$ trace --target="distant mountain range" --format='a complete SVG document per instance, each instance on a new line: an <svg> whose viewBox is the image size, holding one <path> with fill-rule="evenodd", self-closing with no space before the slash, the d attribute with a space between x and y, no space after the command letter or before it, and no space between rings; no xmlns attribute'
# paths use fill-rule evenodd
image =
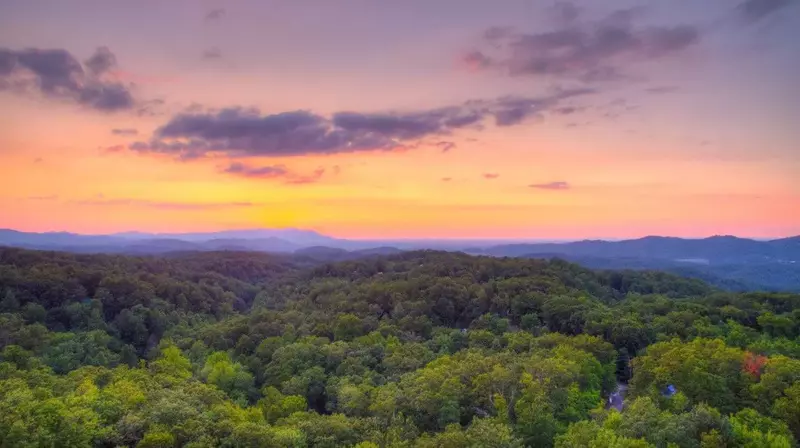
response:
<svg viewBox="0 0 800 448"><path fill-rule="evenodd" d="M534 258L559 258L597 269L651 269L668 271L686 276L699 278L721 287L734 290L769 290L800 291L800 236L764 241L727 236L717 236L701 239L650 236L645 238L617 241L591 240L556 243L522 243L499 244L495 241L422 240L372 241L337 239L313 231L289 228L281 229L232 230L219 232L162 234L131 232L103 235L84 235L64 232L32 233L0 229L0 246L11 246L32 249L93 253L157 254L173 252L231 250L288 253L321 261L341 261L369 256L386 255L414 249L431 249L461 251L476 255Z"/></svg>

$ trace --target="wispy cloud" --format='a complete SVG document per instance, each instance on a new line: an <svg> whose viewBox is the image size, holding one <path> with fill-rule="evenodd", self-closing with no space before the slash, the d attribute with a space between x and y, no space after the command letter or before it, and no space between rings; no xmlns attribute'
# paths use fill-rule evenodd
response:
<svg viewBox="0 0 800 448"><path fill-rule="evenodd" d="M529 188L539 189L546 190L567 190L571 188L570 184L565 181L556 181L552 182L536 184L529 185Z"/></svg>
<svg viewBox="0 0 800 448"><path fill-rule="evenodd" d="M218 202L208 203L186 202L159 201L143 199L121 198L106 198L99 194L99 197L85 200L73 201L78 205L112 207L139 207L163 210L219 210L237 208L246 208L259 206L259 204L251 202Z"/></svg>
<svg viewBox="0 0 800 448"><path fill-rule="evenodd" d="M322 179L326 172L326 169L321 167L308 174L302 174L290 171L283 165L254 166L239 162L233 162L219 171L224 173L252 179L277 179L287 184L297 185L315 183ZM340 171L339 165L332 167L332 174L337 175Z"/></svg>
<svg viewBox="0 0 800 448"><path fill-rule="evenodd" d="M239 162L235 162L221 170L225 173L232 174L243 177L267 179L278 178L284 177L288 175L288 171L284 165L276 165L255 167Z"/></svg>
<svg viewBox="0 0 800 448"><path fill-rule="evenodd" d="M222 51L218 48L215 47L204 50L202 53L202 58L205 59L219 59L223 57Z"/></svg>
<svg viewBox="0 0 800 448"><path fill-rule="evenodd" d="M40 196L29 196L26 198L30 200L41 201L49 201L56 200L58 199L58 195L42 195Z"/></svg>
<svg viewBox="0 0 800 448"><path fill-rule="evenodd" d="M738 10L744 20L751 23L759 21L794 3L797 4L797 2L792 0L746 0L739 5Z"/></svg>
<svg viewBox="0 0 800 448"><path fill-rule="evenodd" d="M440 141L435 144L435 145L440 148L442 152L447 152L457 147L456 143L448 141Z"/></svg>
<svg viewBox="0 0 800 448"><path fill-rule="evenodd" d="M484 173L483 176L485 179L490 180L496 179L500 176L499 173Z"/></svg>
<svg viewBox="0 0 800 448"><path fill-rule="evenodd" d="M204 20L207 22L213 22L221 20L226 14L226 10L223 8L217 8L219 9L214 9L210 11L205 15Z"/></svg>
<svg viewBox="0 0 800 448"><path fill-rule="evenodd" d="M134 128L116 128L111 130L112 135L125 136L133 136L138 135L138 130Z"/></svg>

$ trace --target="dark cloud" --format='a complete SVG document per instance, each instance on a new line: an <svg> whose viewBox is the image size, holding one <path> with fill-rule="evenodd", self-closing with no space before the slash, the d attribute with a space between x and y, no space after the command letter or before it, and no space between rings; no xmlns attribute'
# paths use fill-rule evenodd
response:
<svg viewBox="0 0 800 448"><path fill-rule="evenodd" d="M202 53L202 58L205 59L217 59L222 58L222 53L220 49L216 48L211 48L204 50Z"/></svg>
<svg viewBox="0 0 800 448"><path fill-rule="evenodd" d="M791 4L793 0L746 0L739 5L738 10L742 17L747 21L752 23L760 20Z"/></svg>
<svg viewBox="0 0 800 448"><path fill-rule="evenodd" d="M485 179L490 180L497 179L500 175L497 173L484 173L483 176Z"/></svg>
<svg viewBox="0 0 800 448"><path fill-rule="evenodd" d="M94 54L83 63L93 75L99 75L104 73L116 66L117 62L115 55L106 47L98 47Z"/></svg>
<svg viewBox="0 0 800 448"><path fill-rule="evenodd" d="M107 80L100 76L115 64L115 58L106 47L101 47L87 62L87 72L73 55L63 49L30 49L18 50L0 49L0 90L8 90L18 93L27 93L36 92L51 98L71 101L86 107L105 112L110 112L131 109L135 106L135 101L128 87L118 82Z"/></svg>
<svg viewBox="0 0 800 448"><path fill-rule="evenodd" d="M366 113L350 111L338 112L326 117L302 110L263 115L256 109L234 108L202 112L186 112L176 115L156 131L150 141L135 142L128 147L136 152L169 154L182 159L191 159L215 154L230 157L275 156L291 156L309 154L328 154L363 151L411 149L420 145L424 138L449 136L455 131L466 128L479 129L482 122L492 118L499 127L519 124L529 117L552 111L567 99L594 93L593 89L573 89L569 90L554 90L550 94L535 98L505 97L493 100L472 100L456 106L409 112ZM436 146L449 149L448 142L439 142Z"/></svg>
<svg viewBox="0 0 800 448"><path fill-rule="evenodd" d="M133 136L138 135L138 130L134 128L116 128L111 130L112 135L127 136Z"/></svg>
<svg viewBox="0 0 800 448"><path fill-rule="evenodd" d="M484 39L497 55L491 55L479 50L470 51L463 59L474 68L498 68L513 76L549 76L595 82L626 79L625 69L630 64L657 60L685 50L700 40L700 33L696 27L685 25L669 27L637 26L635 22L641 10L631 9L616 11L600 20L580 20L578 9L569 3L561 2L557 9L560 18L555 29L537 33L524 33L505 28L492 27L484 33Z"/></svg>
<svg viewBox="0 0 800 448"><path fill-rule="evenodd" d="M289 173L284 165L276 165L256 167L251 166L238 162L234 162L221 171L243 177L268 179L284 177Z"/></svg>
<svg viewBox="0 0 800 448"><path fill-rule="evenodd" d="M533 184L529 185L529 189L530 188L549 190L566 190L571 188L570 183L563 181L556 181L547 183L539 184Z"/></svg>
<svg viewBox="0 0 800 448"><path fill-rule="evenodd" d="M226 14L226 10L222 8L217 8L219 9L214 9L208 12L205 17L205 21L210 22L219 20L223 18Z"/></svg>

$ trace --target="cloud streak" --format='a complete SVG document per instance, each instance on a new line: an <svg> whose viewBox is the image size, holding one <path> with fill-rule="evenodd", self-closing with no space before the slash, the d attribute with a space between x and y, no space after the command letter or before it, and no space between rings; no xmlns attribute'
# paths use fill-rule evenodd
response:
<svg viewBox="0 0 800 448"><path fill-rule="evenodd" d="M23 94L37 93L45 97L73 102L85 107L103 112L111 112L134 109L136 103L129 87L105 76L110 69L116 66L116 57L105 47L100 47L83 65L70 53L62 49L35 49L13 50L0 48L0 89Z"/></svg>
<svg viewBox="0 0 800 448"><path fill-rule="evenodd" d="M553 182L534 184L529 185L529 189L530 188L545 190L567 190L571 188L571 186L568 182L564 181L553 181Z"/></svg>
<svg viewBox="0 0 800 448"><path fill-rule="evenodd" d="M215 48L210 48L203 51L202 54L202 58L205 59L219 59L223 57L222 51L218 48L214 47Z"/></svg>
<svg viewBox="0 0 800 448"><path fill-rule="evenodd" d="M222 170L225 173L232 174L243 177L249 178L270 179L284 177L289 173L284 165L273 165L269 166L255 167L239 162L234 162Z"/></svg>
<svg viewBox="0 0 800 448"><path fill-rule="evenodd" d="M325 168L319 168L309 174L299 174L291 171L283 165L254 166L240 162L233 162L220 170L223 173L229 174L249 179L280 180L285 184L296 185L315 183L322 179L326 172ZM334 175L338 174L340 170L339 166L334 166L332 171Z"/></svg>
<svg viewBox="0 0 800 448"><path fill-rule="evenodd" d="M552 112L563 102L569 99L594 93L593 89L556 89L545 95L533 98L517 97L504 97L491 100L473 100L454 106L414 111L369 113L350 111L337 112L328 117L305 110L290 111L264 115L257 110L234 107L212 112L186 112L175 116L155 131L151 140L131 143L128 149L142 153L167 154L186 160L215 155L229 157L279 157L315 154L319 155L365 151L387 151L418 147L424 138L449 136L462 128L480 129L485 121L492 119L497 127L517 125L529 118ZM446 141L435 144L444 150L452 148Z"/></svg>
<svg viewBox="0 0 800 448"><path fill-rule="evenodd" d="M205 210L218 210L255 207L260 204L249 202L226 202L206 203L184 202L156 201L143 199L121 198L106 199L99 196L99 198L76 201L77 205L96 206L123 207L141 207L162 210L190 211Z"/></svg>
<svg viewBox="0 0 800 448"><path fill-rule="evenodd" d="M219 9L214 9L210 11L205 15L204 20L207 22L212 22L221 20L226 14L226 10L223 8L217 8Z"/></svg>
<svg viewBox="0 0 800 448"><path fill-rule="evenodd" d="M115 128L111 130L112 135L125 136L133 136L138 135L138 130L134 128Z"/></svg>
<svg viewBox="0 0 800 448"><path fill-rule="evenodd" d="M692 25L660 26L641 26L636 23L640 11L633 9L616 11L599 20L581 20L580 11L570 3L563 2L558 4L556 26L553 30L535 33L520 32L510 28L496 27L486 30L483 37L487 50L472 50L463 56L463 60L470 68L478 70L497 69L512 76L551 77L593 82L627 79L626 69L629 65L658 60L680 53L699 42L701 37L699 30Z"/></svg>

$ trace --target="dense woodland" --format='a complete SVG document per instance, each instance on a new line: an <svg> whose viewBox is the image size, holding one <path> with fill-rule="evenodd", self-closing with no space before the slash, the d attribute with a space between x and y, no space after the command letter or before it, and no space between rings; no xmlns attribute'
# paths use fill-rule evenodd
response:
<svg viewBox="0 0 800 448"><path fill-rule="evenodd" d="M457 447L797 447L800 434L800 294L726 293L699 281L656 272L594 272L563 261L495 258L427 251L325 264L306 259L251 253L219 252L150 257L79 255L0 248L0 446L5 447ZM624 410L606 409L607 398L621 383L627 387Z"/></svg>

